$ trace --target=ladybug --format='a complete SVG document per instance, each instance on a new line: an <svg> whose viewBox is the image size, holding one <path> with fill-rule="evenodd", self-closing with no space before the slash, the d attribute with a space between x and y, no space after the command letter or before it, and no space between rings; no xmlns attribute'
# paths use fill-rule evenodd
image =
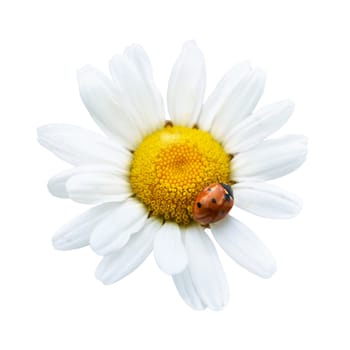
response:
<svg viewBox="0 0 350 350"><path fill-rule="evenodd" d="M234 202L233 194L231 186L227 184L223 183L213 183L205 188L200 192L195 200L193 208L193 219L202 225L205 225L216 222L224 218L229 212L233 206Z"/></svg>

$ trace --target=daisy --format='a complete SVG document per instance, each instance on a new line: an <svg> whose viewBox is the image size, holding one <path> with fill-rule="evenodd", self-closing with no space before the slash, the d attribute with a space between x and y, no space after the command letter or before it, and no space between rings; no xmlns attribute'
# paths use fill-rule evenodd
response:
<svg viewBox="0 0 350 350"><path fill-rule="evenodd" d="M222 309L229 301L229 287L215 247L206 231L211 231L213 237L221 248L242 267L264 278L270 277L276 270L276 263L270 252L249 228L230 215L217 222L204 226L193 220L193 209L196 197L208 185L219 182L231 185L235 206L261 217L284 219L297 215L301 209L301 202L297 197L265 181L283 176L295 170L304 162L307 151L307 141L304 136L290 135L274 139L265 139L285 124L293 111L293 103L287 100L275 103L254 111L264 89L266 74L259 68L253 69L248 62L238 63L224 76L210 96L203 103L206 80L204 56L193 41L186 42L172 70L168 85L167 104L170 120L166 119L162 98L153 80L151 64L144 50L138 45L127 47L122 55L114 56L110 62L111 79L93 67L87 66L78 71L78 80L81 97L87 109L106 136L72 125L58 124L44 125L37 130L39 143L73 166L51 178L48 184L49 191L55 196L94 206L62 227L52 238L55 249L64 250L76 249L89 245L93 251L103 257L96 271L96 277L105 284L111 284L125 277L139 266L152 251L159 268L172 277L179 294L188 305L195 309Z"/></svg>

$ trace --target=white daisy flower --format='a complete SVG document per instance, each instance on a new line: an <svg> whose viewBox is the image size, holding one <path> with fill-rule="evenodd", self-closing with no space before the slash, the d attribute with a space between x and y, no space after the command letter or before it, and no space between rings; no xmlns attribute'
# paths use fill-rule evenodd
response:
<svg viewBox="0 0 350 350"><path fill-rule="evenodd" d="M159 268L173 278L176 287L183 300L194 309L222 309L229 300L229 287L215 247L205 230L209 227L214 238L224 251L242 267L264 278L270 277L276 270L276 262L268 250L252 231L241 222L229 215L219 221L209 220L209 225L202 225L194 220L202 205L196 198L200 192L205 203L212 194L201 192L209 185L215 183L232 185L234 205L258 216L277 219L291 218L299 213L302 204L297 197L271 184L265 182L285 175L295 170L304 162L307 152L307 139L299 135L291 135L275 139L264 140L284 125L293 112L293 103L289 101L278 102L253 112L264 90L265 74L260 68L253 69L248 62L237 64L222 79L203 105L206 80L205 64L203 54L194 42L186 42L173 68L168 85L167 102L170 120L166 120L162 98L154 82L150 62L144 50L138 45L127 47L124 54L113 57L110 63L112 80L93 67L87 65L77 73L81 97L90 114L106 136L73 125L55 124L43 126L38 129L39 143L73 166L49 179L48 189L54 196L71 199L80 203L96 205L61 228L53 238L54 247L60 250L70 250L90 245L93 251L104 257L96 270L96 277L105 284L111 284L125 277L140 265L152 251ZM222 188L226 201L232 201L231 188L226 185ZM217 203L215 197L211 209L215 215L225 203Z"/></svg>

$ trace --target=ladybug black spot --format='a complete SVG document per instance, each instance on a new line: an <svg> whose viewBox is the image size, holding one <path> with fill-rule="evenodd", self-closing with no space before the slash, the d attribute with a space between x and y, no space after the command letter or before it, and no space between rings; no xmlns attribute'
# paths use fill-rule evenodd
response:
<svg viewBox="0 0 350 350"><path fill-rule="evenodd" d="M221 214L225 214L227 212L225 210L221 210L220 212Z"/></svg>
<svg viewBox="0 0 350 350"><path fill-rule="evenodd" d="M216 198L212 198L211 201L212 203L216 204L217 203Z"/></svg>
<svg viewBox="0 0 350 350"><path fill-rule="evenodd" d="M197 202L197 207L200 208L201 208L202 204L199 202Z"/></svg>
<svg viewBox="0 0 350 350"><path fill-rule="evenodd" d="M210 188L209 187L207 191L210 192L213 190Z"/></svg>

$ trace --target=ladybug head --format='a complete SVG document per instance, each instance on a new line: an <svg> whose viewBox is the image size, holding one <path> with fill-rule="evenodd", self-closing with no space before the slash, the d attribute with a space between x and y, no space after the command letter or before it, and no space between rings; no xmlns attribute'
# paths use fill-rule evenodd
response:
<svg viewBox="0 0 350 350"><path fill-rule="evenodd" d="M220 185L224 187L224 188L230 196L233 200L234 198L232 189L230 185L224 183L220 183Z"/></svg>

